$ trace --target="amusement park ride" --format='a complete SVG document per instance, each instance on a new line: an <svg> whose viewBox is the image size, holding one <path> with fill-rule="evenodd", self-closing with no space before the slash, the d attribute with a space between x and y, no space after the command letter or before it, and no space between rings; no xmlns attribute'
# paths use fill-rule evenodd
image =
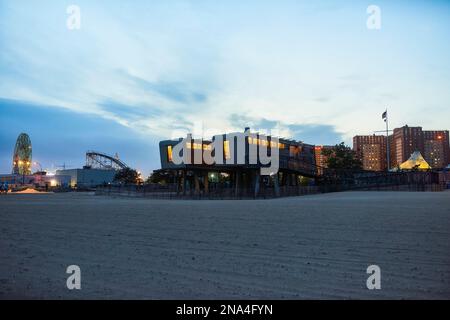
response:
<svg viewBox="0 0 450 320"><path fill-rule="evenodd" d="M15 145L13 157L13 168L12 173L19 175L26 175L31 174L32 158L32 147L30 137L25 133L21 133L18 137Z"/></svg>
<svg viewBox="0 0 450 320"><path fill-rule="evenodd" d="M83 168L96 169L109 169L120 170L129 167L124 162L120 160L117 153L113 156L101 152L93 151L86 151L86 164Z"/></svg>
<svg viewBox="0 0 450 320"><path fill-rule="evenodd" d="M13 168L12 173L18 175L30 175L32 170L32 165L39 165L41 172L42 168L41 163L32 161L32 146L30 137L25 133L21 133L18 137L15 145L13 157ZM86 151L86 163L84 167L86 169L101 169L106 170L110 169L119 170L129 167L121 160L120 160L117 153L113 156L107 154L102 152L92 151ZM66 163L59 167L66 169Z"/></svg>

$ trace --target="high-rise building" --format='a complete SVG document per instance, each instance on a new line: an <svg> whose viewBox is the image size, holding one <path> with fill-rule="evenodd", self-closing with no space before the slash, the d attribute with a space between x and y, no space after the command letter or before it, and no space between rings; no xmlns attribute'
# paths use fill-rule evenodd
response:
<svg viewBox="0 0 450 320"><path fill-rule="evenodd" d="M324 146L315 146L315 161L316 165L322 167L326 167L327 162L327 158L326 156L322 154L322 149L323 151Z"/></svg>
<svg viewBox="0 0 450 320"><path fill-rule="evenodd" d="M410 127L406 125L400 128L395 128L393 131L392 140L393 154L394 156L391 163L394 167L399 165L409 159L409 157L416 151L420 151L423 155L424 147L424 143L422 127Z"/></svg>
<svg viewBox="0 0 450 320"><path fill-rule="evenodd" d="M406 125L399 128L395 128L389 137L390 155L390 168L397 167L408 159L415 151L419 151L432 168L445 168L450 162L449 130L423 130L422 127L411 127ZM358 137L372 137L370 136L356 136L354 139L354 148L362 157L364 169L375 166L371 162L370 158L374 158L378 148L367 146L365 151L368 156L364 157L362 147L355 147L355 139ZM385 152L385 139L379 143L384 143L383 152ZM385 153L381 161L386 162ZM381 164L381 167L386 167L386 164ZM364 141L359 143L360 145L364 144ZM371 136L375 138L380 136ZM363 162L366 158L366 163ZM365 138L370 140L370 138Z"/></svg>
<svg viewBox="0 0 450 320"><path fill-rule="evenodd" d="M333 146L326 146L321 145L323 146L315 146L315 162L317 167L318 165L319 174L323 174L323 168L327 168L328 167L327 163L328 159L328 157L322 154L322 151L325 150L331 150L335 147Z"/></svg>
<svg viewBox="0 0 450 320"><path fill-rule="evenodd" d="M447 166L450 162L449 132L450 131L444 130L438 131L423 131L424 141L424 149L423 156L432 168L443 168Z"/></svg>
<svg viewBox="0 0 450 320"><path fill-rule="evenodd" d="M410 127L406 125L402 127L394 129L391 145L392 151L392 166L398 166L409 158L415 151L419 151L432 168L441 168L446 167L450 161L449 130L422 130L422 127Z"/></svg>
<svg viewBox="0 0 450 320"><path fill-rule="evenodd" d="M358 135L353 138L353 149L361 161L363 166L363 170L378 171L383 171L387 169L386 148L386 136L378 135Z"/></svg>
<svg viewBox="0 0 450 320"><path fill-rule="evenodd" d="M390 157L390 168L397 167L408 159L415 151L419 151L430 166L437 169L446 167L450 162L449 130L435 130L431 131L423 130L422 127L411 127L406 125L399 128L395 128L389 137ZM353 148L362 161L364 170L382 171L387 169L386 144L386 137L378 135L367 135L365 136L355 136L353 139Z"/></svg>

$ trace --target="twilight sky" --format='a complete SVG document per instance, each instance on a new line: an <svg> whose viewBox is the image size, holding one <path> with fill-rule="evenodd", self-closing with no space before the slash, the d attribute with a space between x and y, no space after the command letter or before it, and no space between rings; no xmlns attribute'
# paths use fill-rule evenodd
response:
<svg viewBox="0 0 450 320"><path fill-rule="evenodd" d="M450 129L450 1L278 1L252 0L240 1L174 0L144 1L82 0L60 1L47 0L33 1L0 1L0 173L10 173L12 153L19 132L29 132L33 145L33 158L45 168L53 168L64 163L70 167L82 167L86 149L118 154L125 162L147 174L160 166L157 145L159 140L184 135L187 131L207 137L219 133L243 130L245 126L316 144L350 143L354 134L370 134L385 127L380 115L388 106L391 126L419 125L427 129ZM371 3L381 8L381 30L369 30L366 25L368 17L366 10ZM68 5L78 5L81 11L81 30L69 30L66 25Z"/></svg>

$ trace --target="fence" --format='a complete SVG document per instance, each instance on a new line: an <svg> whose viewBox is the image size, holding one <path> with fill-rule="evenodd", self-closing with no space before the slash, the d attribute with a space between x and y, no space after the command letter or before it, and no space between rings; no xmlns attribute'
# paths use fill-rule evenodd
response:
<svg viewBox="0 0 450 320"><path fill-rule="evenodd" d="M369 184L344 184L308 186L279 186L279 196L276 195L275 188L271 187L262 187L256 196L253 188L242 188L237 192L233 187L212 187L206 193L203 189L196 192L194 189L187 190L184 194L181 190L177 190L177 185L169 185L163 186L155 184L143 185L113 185L98 187L96 190L96 195L120 196L149 198L160 199L195 199L202 200L251 199L269 199L279 197L285 197L298 196L322 193L349 191L424 191L435 192L444 190L446 186L436 183L407 183L399 183L395 184L389 183L373 183Z"/></svg>
<svg viewBox="0 0 450 320"><path fill-rule="evenodd" d="M96 195L140 197L159 199L220 199L224 200L229 199L265 199L278 197L277 196L274 188L261 188L256 196L253 188L242 188L237 192L233 187L212 187L206 192L202 190L196 192L194 189L188 190L184 193L180 190L177 191L176 185L169 185L163 186L150 184L141 186L133 185L113 185L98 187L96 190ZM320 186L282 186L280 189L280 197L297 196L321 193Z"/></svg>

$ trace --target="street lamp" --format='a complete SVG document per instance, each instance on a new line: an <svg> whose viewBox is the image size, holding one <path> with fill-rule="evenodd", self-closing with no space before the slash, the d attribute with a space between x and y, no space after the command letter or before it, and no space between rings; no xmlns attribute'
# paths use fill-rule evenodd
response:
<svg viewBox="0 0 450 320"><path fill-rule="evenodd" d="M382 114L382 118L386 124L386 152L387 168L388 173L390 169L390 151L389 138L389 134L388 115L388 111L386 108L386 111Z"/></svg>

